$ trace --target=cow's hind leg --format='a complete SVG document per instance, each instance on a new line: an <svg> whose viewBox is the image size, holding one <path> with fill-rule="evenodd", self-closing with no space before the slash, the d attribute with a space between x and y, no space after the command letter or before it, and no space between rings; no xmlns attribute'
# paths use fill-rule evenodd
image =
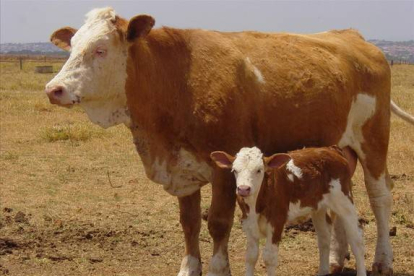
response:
<svg viewBox="0 0 414 276"><path fill-rule="evenodd" d="M389 222L391 213L392 197L391 191L392 187L392 183L389 177L386 163L389 132L389 125L385 124L390 120L381 120L380 115L376 115L366 126L364 133L366 141L362 145L363 154L360 158L364 173L364 179L371 206L376 219L377 231L377 240L374 263L372 267L372 275L393 275L392 265L393 259L393 254L389 234Z"/></svg>
<svg viewBox="0 0 414 276"><path fill-rule="evenodd" d="M183 230L185 237L185 256L182 261L180 271L177 276L198 276L202 274L202 270L199 246L199 236L201 225L200 194L200 190L199 190L189 196L183 197L178 198L179 202L180 212L180 220Z"/></svg>
<svg viewBox="0 0 414 276"><path fill-rule="evenodd" d="M392 184L387 171L376 177L372 175L368 169L364 168L365 178L365 182L370 201L370 203L376 219L377 229L377 240L374 263L372 267L372 276L383 275L393 275L392 265L393 259L393 255L389 235L389 222L391 211L392 200L391 189Z"/></svg>
<svg viewBox="0 0 414 276"><path fill-rule="evenodd" d="M376 96L365 94L358 94L351 106L348 117L346 130L338 144L341 147L349 146L356 152L364 170L364 178L371 206L376 219L377 229L377 241L375 259L373 266L373 275L393 275L392 266L393 256L389 236L389 223L391 208L391 186L386 166L386 162L389 138L390 124L389 95L390 85L388 77L378 80L377 88L384 91L377 91Z"/></svg>
<svg viewBox="0 0 414 276"><path fill-rule="evenodd" d="M208 276L226 276L231 275L228 256L228 242L233 221L236 199L234 176L228 171L217 169L214 172L212 187L212 202L209 210L208 221L208 227L214 243L213 254L209 267Z"/></svg>

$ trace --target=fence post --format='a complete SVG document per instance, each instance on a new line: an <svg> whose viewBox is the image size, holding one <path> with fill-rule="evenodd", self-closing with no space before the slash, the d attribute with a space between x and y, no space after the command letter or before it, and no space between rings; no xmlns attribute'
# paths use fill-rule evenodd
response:
<svg viewBox="0 0 414 276"><path fill-rule="evenodd" d="M20 70L23 70L23 58L21 57L19 57Z"/></svg>

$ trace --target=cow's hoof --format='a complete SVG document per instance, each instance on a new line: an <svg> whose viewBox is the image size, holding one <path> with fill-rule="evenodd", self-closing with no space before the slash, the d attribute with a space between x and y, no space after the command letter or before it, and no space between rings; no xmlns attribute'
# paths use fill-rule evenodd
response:
<svg viewBox="0 0 414 276"><path fill-rule="evenodd" d="M227 255L223 254L222 252L218 252L212 257L209 268L209 273L208 271L207 276L231 276L231 274L229 262Z"/></svg>
<svg viewBox="0 0 414 276"><path fill-rule="evenodd" d="M344 266L342 265L334 264L330 264L330 270L331 274L335 275L336 274L341 274L343 272L344 268Z"/></svg>
<svg viewBox="0 0 414 276"><path fill-rule="evenodd" d="M198 276L202 275L202 268L200 259L197 258L190 255L188 255L183 258L181 265L180 271L177 276Z"/></svg>
<svg viewBox="0 0 414 276"><path fill-rule="evenodd" d="M372 271L371 276L393 276L393 271L392 267L390 267L382 263L374 263L372 266Z"/></svg>
<svg viewBox="0 0 414 276"><path fill-rule="evenodd" d="M219 269L211 269L211 267L210 266L210 270L207 274L207 276L231 276L231 272L229 267L227 267L223 269L217 270Z"/></svg>

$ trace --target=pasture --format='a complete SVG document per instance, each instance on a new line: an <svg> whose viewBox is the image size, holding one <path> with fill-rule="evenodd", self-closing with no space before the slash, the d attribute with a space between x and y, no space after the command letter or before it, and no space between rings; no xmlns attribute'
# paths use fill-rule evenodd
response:
<svg viewBox="0 0 414 276"><path fill-rule="evenodd" d="M0 62L0 69L0 275L174 275L178 272L184 248L184 242L179 221L177 200L163 191L161 186L150 182L145 175L130 134L125 126L117 126L105 130L92 124L80 108L66 109L50 105L43 91L44 86L54 74L34 74L34 65L51 65L39 62L25 63L22 72L17 62ZM391 239L394 251L394 275L414 275L414 127L393 115L388 162L390 173L394 181L392 217L390 227L396 229L396 234ZM316 235L307 227L297 227L286 232L281 244L278 275L316 275L318 262ZM364 230L364 237L366 244L366 263L369 270L373 260L375 240L375 222L369 204L364 185L360 165L354 180L354 196ZM392 68L392 99L409 113L414 114L414 65L397 65ZM245 238L240 226L240 210L237 211L231 236L229 253L233 276L244 275ZM201 233L203 271L205 275L212 250L212 242L207 229L207 223L203 222ZM202 190L202 210L209 208L210 188L208 184ZM264 275L264 264L259 260L257 275ZM53 64L55 73L62 66L61 61ZM354 269L354 259L352 255L347 267Z"/></svg>

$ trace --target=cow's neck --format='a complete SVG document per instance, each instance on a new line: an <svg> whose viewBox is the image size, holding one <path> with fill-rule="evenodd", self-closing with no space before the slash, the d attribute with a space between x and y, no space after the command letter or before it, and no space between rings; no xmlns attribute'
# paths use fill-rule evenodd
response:
<svg viewBox="0 0 414 276"><path fill-rule="evenodd" d="M147 176L156 182L166 185L175 181L200 183L207 183L211 173L209 166L195 154L192 147L186 138L185 131L189 126L188 122L191 100L191 95L187 88L186 72L189 72L190 56L184 38L186 31L163 28L157 30L153 30L147 38L138 40L130 49L127 70L127 79L126 88L127 102L131 117L131 130L137 150L143 162Z"/></svg>
<svg viewBox="0 0 414 276"><path fill-rule="evenodd" d="M126 92L132 123L141 132L146 132L138 135L142 137L149 136L154 143L162 144L166 151L172 151L174 147L181 147L175 144L180 140L180 132L185 119L184 111L189 110L186 106L189 102L185 72L188 72L188 67L190 63L188 51L183 40L183 31L163 28L161 29L153 30L147 38L138 40L130 49L127 71L128 77L127 76Z"/></svg>
<svg viewBox="0 0 414 276"><path fill-rule="evenodd" d="M126 98L122 97L117 97L119 98L107 99L102 101L88 102L83 102L82 105L83 108L92 122L104 128L120 124L130 125L130 118L128 109L126 103Z"/></svg>

